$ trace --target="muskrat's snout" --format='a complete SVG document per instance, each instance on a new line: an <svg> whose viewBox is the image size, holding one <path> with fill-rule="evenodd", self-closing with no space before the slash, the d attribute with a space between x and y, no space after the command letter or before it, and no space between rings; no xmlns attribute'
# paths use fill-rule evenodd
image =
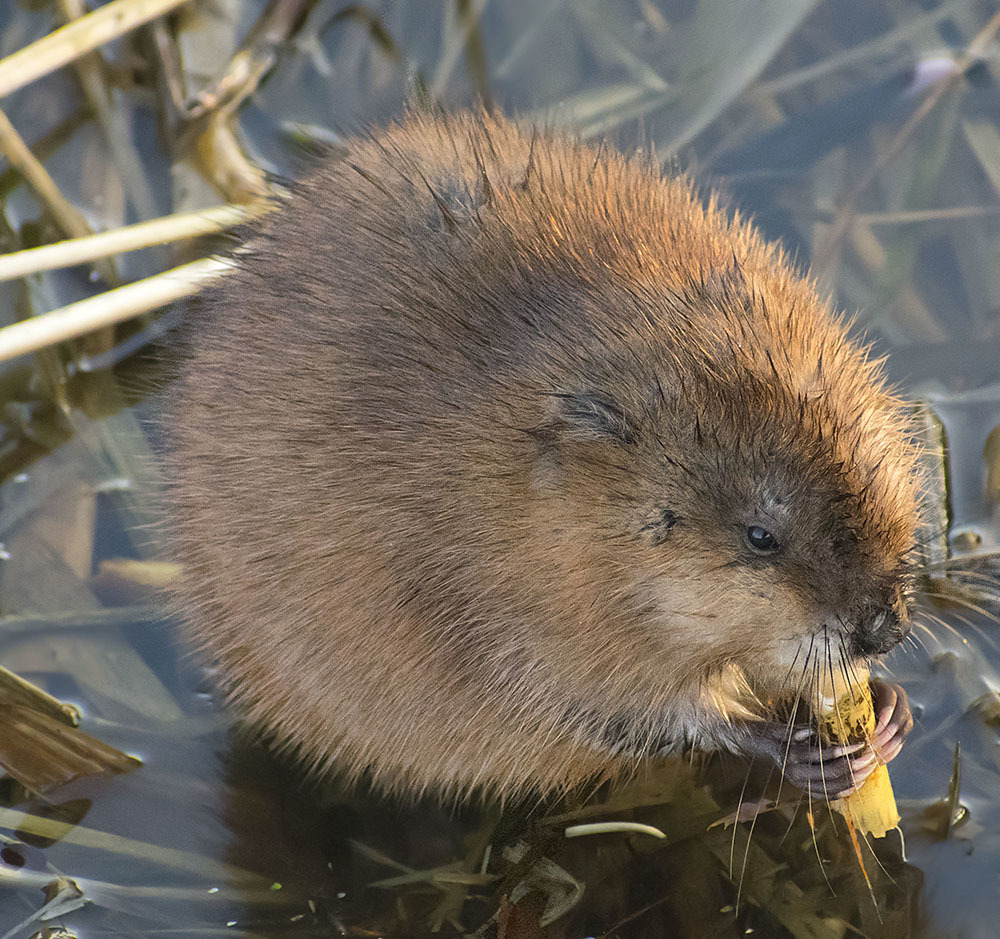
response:
<svg viewBox="0 0 1000 939"><path fill-rule="evenodd" d="M910 631L910 625L908 619L902 617L894 607L885 607L870 611L859 619L849 637L850 651L855 655L860 657L878 655L888 652L904 639Z"/></svg>

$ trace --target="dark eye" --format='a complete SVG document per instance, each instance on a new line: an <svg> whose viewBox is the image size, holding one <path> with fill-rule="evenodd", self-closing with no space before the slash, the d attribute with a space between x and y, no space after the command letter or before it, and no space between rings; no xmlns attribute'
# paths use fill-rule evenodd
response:
<svg viewBox="0 0 1000 939"><path fill-rule="evenodd" d="M746 533L747 541L751 548L762 554L772 554L778 551L780 547L779 543L772 533L760 526L756 525L747 528Z"/></svg>

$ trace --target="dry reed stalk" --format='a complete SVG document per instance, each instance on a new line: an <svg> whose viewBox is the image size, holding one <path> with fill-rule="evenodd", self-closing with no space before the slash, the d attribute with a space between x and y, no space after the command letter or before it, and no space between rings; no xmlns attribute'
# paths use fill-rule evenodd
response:
<svg viewBox="0 0 1000 939"><path fill-rule="evenodd" d="M209 282L229 271L232 264L216 258L204 258L127 285L8 326L0 329L0 362L31 353L59 342L78 337L156 309L174 301L196 294Z"/></svg>
<svg viewBox="0 0 1000 939"><path fill-rule="evenodd" d="M12 54L0 60L0 99L155 18L160 17L190 0L113 0L94 11L58 29Z"/></svg>

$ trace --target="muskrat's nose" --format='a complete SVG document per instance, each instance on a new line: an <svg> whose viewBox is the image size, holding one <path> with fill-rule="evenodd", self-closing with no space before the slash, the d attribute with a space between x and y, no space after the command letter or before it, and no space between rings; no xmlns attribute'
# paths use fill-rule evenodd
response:
<svg viewBox="0 0 1000 939"><path fill-rule="evenodd" d="M864 656L881 654L889 651L903 639L909 631L909 623L904 624L895 610L889 606L867 612L859 618L850 638L852 650L855 654Z"/></svg>

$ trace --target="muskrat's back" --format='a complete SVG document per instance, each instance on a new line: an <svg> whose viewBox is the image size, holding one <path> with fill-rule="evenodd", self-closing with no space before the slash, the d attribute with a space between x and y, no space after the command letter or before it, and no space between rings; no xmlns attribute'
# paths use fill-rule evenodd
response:
<svg viewBox="0 0 1000 939"><path fill-rule="evenodd" d="M772 697L808 675L822 649L847 662L885 650L902 635L907 567L916 522L913 460L901 421L876 372L802 278L746 224L701 204L684 178L663 179L651 165L489 117L417 118L351 145L348 158L316 171L263 223L193 326L192 354L174 396L175 545L187 570L179 598L193 638L218 664L232 694L248 715L317 767L369 773L389 789L553 789L631 767L640 756L680 743L736 747Z"/></svg>

